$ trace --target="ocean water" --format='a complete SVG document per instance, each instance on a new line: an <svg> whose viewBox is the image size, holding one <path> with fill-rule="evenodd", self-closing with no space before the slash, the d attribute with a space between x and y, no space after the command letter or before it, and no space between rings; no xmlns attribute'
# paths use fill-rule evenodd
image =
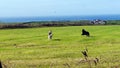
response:
<svg viewBox="0 0 120 68"><path fill-rule="evenodd" d="M104 20L120 20L120 15L92 15L90 16L55 16L41 17L8 17L10 18L6 17L7 18L3 17L5 18L0 18L0 22L4 23L8 23L17 22L15 23L20 22L25 22L38 21L71 21L84 20L93 20L97 19Z"/></svg>

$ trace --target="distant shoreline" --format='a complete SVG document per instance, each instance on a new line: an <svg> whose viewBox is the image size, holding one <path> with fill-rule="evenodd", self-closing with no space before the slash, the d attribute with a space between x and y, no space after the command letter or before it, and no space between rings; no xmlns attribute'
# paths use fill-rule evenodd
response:
<svg viewBox="0 0 120 68"><path fill-rule="evenodd" d="M4 18L6 17L2 18L1 16L0 21L0 23L14 23L12 22L20 23L25 22L38 21L74 21L87 20L93 20L97 19L106 20L120 20L120 15L86 15L82 16L48 16L34 17L8 17Z"/></svg>

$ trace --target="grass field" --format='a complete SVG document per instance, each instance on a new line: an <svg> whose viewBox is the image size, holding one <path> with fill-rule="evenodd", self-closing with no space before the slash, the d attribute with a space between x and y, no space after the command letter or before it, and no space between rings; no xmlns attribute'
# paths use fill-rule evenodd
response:
<svg viewBox="0 0 120 68"><path fill-rule="evenodd" d="M78 26L58 27L54 27L36 28L16 29L5 29L0 30L0 58L3 64L9 68L90 68L88 67L95 68L111 68L120 67L120 27L119 25L111 26L113 25L109 26ZM87 62L82 62L80 61L84 60L84 56L82 55L81 51L85 50L86 47L88 50L88 59L91 60L97 57L98 59L99 57L99 63L96 65L92 62L91 61L89 65ZM90 32L91 37L81 36L81 32L82 28L83 28ZM53 32L53 39L48 41L47 36L49 30L52 30Z"/></svg>

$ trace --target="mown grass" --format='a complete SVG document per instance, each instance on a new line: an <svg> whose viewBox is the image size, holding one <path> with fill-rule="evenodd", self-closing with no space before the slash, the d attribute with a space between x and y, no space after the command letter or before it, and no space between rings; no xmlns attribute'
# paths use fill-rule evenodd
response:
<svg viewBox="0 0 120 68"><path fill-rule="evenodd" d="M120 26L118 25L114 26L77 26L59 27L54 27L36 28L17 29L10 29L0 30L0 58L4 65L5 64L8 68L12 67L13 68L56 68L87 68L89 67L88 63L78 63L82 60L81 59L83 60L84 58L81 52L82 51L86 48L88 49L88 53L89 59L99 58L100 62L99 62L96 67L91 61L92 68L105 68L116 67L120 67ZM92 37L81 36L81 31L83 28L90 32L91 36ZM53 32L53 38L52 40L48 40L47 38L47 34L49 30L52 30Z"/></svg>

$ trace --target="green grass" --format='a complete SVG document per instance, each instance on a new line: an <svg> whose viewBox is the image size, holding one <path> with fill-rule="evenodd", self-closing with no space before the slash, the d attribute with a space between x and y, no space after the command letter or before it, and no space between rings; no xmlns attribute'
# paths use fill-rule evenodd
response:
<svg viewBox="0 0 120 68"><path fill-rule="evenodd" d="M89 59L94 59L95 57L99 58L100 61L96 67L94 64L95 63L91 63L92 68L107 68L120 66L120 26L118 25L114 26L77 26L59 27L54 27L36 28L17 29L12 29L0 30L0 58L5 65L9 68L11 67L14 68L57 68L69 68L69 66L72 68L87 68L89 67L88 63L79 63L80 60L84 58L81 52L82 51L83 51L87 46L88 50ZM81 36L81 32L82 28L83 28L90 32L91 36L92 37ZM49 30L52 30L53 32L53 38L52 40L48 40L47 38L47 34Z"/></svg>

